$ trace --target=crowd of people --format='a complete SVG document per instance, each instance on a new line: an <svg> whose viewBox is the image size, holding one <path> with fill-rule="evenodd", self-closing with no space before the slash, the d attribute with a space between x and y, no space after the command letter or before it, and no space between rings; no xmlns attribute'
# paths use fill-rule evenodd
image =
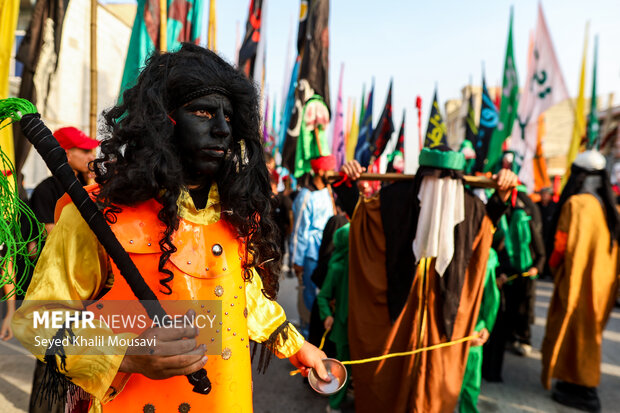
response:
<svg viewBox="0 0 620 413"><path fill-rule="evenodd" d="M148 354L131 346L112 354L78 354L64 351L39 355L31 411L195 411L252 411L251 340L261 344L260 369L267 368L270 353L289 360L306 376L313 368L321 379L330 381L322 359L355 360L415 350L415 354L348 366L348 382L328 400L327 412L339 412L348 395L354 396L356 412L476 412L482 381L501 381L504 351L527 357L531 352L536 278L548 278L554 285L542 349L542 382L556 402L594 413L601 409L596 389L600 381L601 335L618 294L619 190L612 186L603 155L592 149L579 154L557 203L550 187L542 190L535 204L508 165L491 177L490 189L473 191L464 180L465 155L444 145L422 149L414 179L369 186L363 178L364 168L353 159L336 170L336 158L326 153L304 160L310 168L296 178L281 169L262 146L257 92L249 80L212 52L186 43L178 52L153 55L133 88L125 92L122 102L105 113L105 138L100 142L69 126L55 133L80 184L86 188L157 299L219 300L226 311L217 333L223 346L216 356L206 350L214 339L188 328L149 328L139 336L161 338ZM13 331L22 343L29 343L35 335L56 336L55 329L32 329L33 313L45 310L39 300L129 300L142 299L108 255L56 178L50 177L34 190L30 202L37 217L45 226L47 237L24 302L13 318ZM276 300L279 282L288 267L299 282L299 326L292 326ZM184 377L205 368L213 386L208 396L194 392ZM59 390L58 403L41 402L39 395ZM437 350L423 351L436 344L446 345ZM75 327L72 334L89 334Z"/></svg>
<svg viewBox="0 0 620 413"><path fill-rule="evenodd" d="M471 341L464 368L454 379L463 385L457 395L460 412L475 412L483 378L489 382L501 382L505 351L524 357L532 354L532 327L535 317L535 288L538 277L555 285L544 339L542 384L551 390L551 378L558 379L551 394L554 401L586 411L600 411L600 402L596 390L600 377L600 338L610 311L618 297L618 214L620 194L607 173L605 157L595 151L586 151L576 159L561 197L555 196L551 187L542 188L535 196L528 196L525 186L518 186L503 211L491 212L496 229L492 235L481 290L478 314L473 331L480 336ZM307 182L296 191L287 190L293 209L293 227L282 228L291 265L299 279L301 331L317 347L326 334L328 343L324 348L328 356L343 360L351 360L351 345L357 348L355 360L364 356L407 350L425 335L418 326L407 344L395 348L393 339L404 332L393 329L405 317L403 304L417 292L410 286L417 281L410 275L400 280L390 274L403 266L419 272L420 261L399 254L399 237L408 224L407 207L382 206L389 200L403 204L409 203L410 195L402 184L385 183L379 192L369 193L362 181L356 181L357 187L332 187L324 177L326 169L333 169L333 156L312 159L314 173L302 176L299 182ZM349 370L355 384L356 411L375 411L381 406L390 406L389 411L450 411L457 399L446 404L433 399L428 382L419 388L420 394L409 400L400 398L399 386L390 386L389 375L419 376L420 361L415 361L410 369L400 373L387 367ZM345 176L355 180L363 170L355 160L341 167ZM346 388L330 398L327 411L338 412L346 396ZM378 200L385 211L371 223L367 222L370 206ZM412 231L404 244L415 252L418 232ZM382 220L386 237L378 242L372 226L380 225ZM493 190L476 191L482 199L493 205ZM427 311L421 294L413 311ZM381 320L371 313L385 309L391 315ZM447 328L436 336L438 342L448 341ZM390 198L387 194L400 184L399 197ZM446 398L446 377L437 388ZM386 228L391 218L399 221L388 234ZM440 210L444 204L437 198L431 205ZM351 319L366 329L347 325ZM428 168L421 159L420 175ZM585 211L592 211L589 219L584 218ZM379 342L372 347L370 336ZM401 289L391 290L390 282ZM442 299L451 298L443 290ZM442 367L431 367L445 374ZM443 192L444 202L451 197ZM362 200L357 204L356 190ZM376 267L386 265L387 272ZM357 303L371 310L365 312ZM593 234L610 234L602 237Z"/></svg>

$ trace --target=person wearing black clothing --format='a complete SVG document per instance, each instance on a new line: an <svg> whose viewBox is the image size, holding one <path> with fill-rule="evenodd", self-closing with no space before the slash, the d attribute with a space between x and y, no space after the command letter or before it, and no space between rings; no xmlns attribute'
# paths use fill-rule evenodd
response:
<svg viewBox="0 0 620 413"><path fill-rule="evenodd" d="M78 129L73 127L64 127L56 131L54 135L61 147L65 150L67 157L67 161L76 174L78 178L83 185L87 183L85 178L89 173L89 163L95 159L94 149L99 145L98 141L90 138ZM32 209L37 219L44 224L48 235L54 226L54 212L57 201L61 198L64 193L61 183L54 177L49 177L41 182L33 191L30 201Z"/></svg>
<svg viewBox="0 0 620 413"><path fill-rule="evenodd" d="M329 261L334 250L333 237L335 231L349 222L345 215L338 214L331 217L328 221L323 232L323 236L319 250L318 264L311 277L312 280L320 290L327 275L329 265ZM314 345L319 346L323 335L325 331L324 324L320 317L317 300L316 299L311 310L308 341ZM324 350L327 355L331 357L335 355L335 347L332 341L326 340Z"/></svg>
<svg viewBox="0 0 620 413"><path fill-rule="evenodd" d="M508 342L513 352L524 356L531 352L531 325L534 321L535 291L535 279L542 271L545 261L545 250L542 238L542 225L539 210L524 192L519 192L517 198L515 207L510 207L505 216L506 223L503 229L501 223L494 239L493 247L498 252L499 264L497 281L501 294L501 302L495 327L488 342L484 346L482 377L488 381L502 381L502 371L504 351ZM524 234L523 225L529 229L529 236ZM525 252L522 247L527 247ZM524 236L525 240L519 238Z"/></svg>
<svg viewBox="0 0 620 413"><path fill-rule="evenodd" d="M516 209L523 209L529 218L530 239L529 248L532 263L523 268L515 265L509 258L504 239L504 248L498 251L500 259L499 272L507 277L516 274L528 273L528 276L518 276L511 282L507 283L505 288L508 319L511 330L508 338L515 346L516 351L524 355L531 351L531 331L530 326L534 321L535 291L535 278L542 273L546 258L544 242L542 236L542 221L538 208L524 192L519 192L515 208L511 208L505 215L509 222L514 217Z"/></svg>
<svg viewBox="0 0 620 413"><path fill-rule="evenodd" d="M542 276L550 276L551 272L548 263L548 258L550 257L553 250L554 238L552 227L553 218L557 207L557 203L553 201L553 192L551 188L547 187L542 189L540 194L542 199L537 204L541 216L543 240L544 244L546 258Z"/></svg>
<svg viewBox="0 0 620 413"><path fill-rule="evenodd" d="M280 231L280 235L278 240L283 256L286 249L286 242L292 231L293 222L292 199L283 192L278 193L277 189L279 178L279 176L275 168L275 162L273 157L269 153L264 154L270 178L270 182L275 201L273 208L273 218Z"/></svg>

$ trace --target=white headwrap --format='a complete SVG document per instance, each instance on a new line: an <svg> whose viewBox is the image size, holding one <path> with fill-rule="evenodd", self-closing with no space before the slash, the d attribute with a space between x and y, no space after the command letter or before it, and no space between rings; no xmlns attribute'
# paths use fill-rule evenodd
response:
<svg viewBox="0 0 620 413"><path fill-rule="evenodd" d="M442 277L452 259L454 252L454 233L456 225L464 221L464 188L461 180L449 178L440 178L429 176L423 178L418 195L421 204L416 234L413 244L413 251L418 263L423 258L436 257L435 270Z"/></svg>
<svg viewBox="0 0 620 413"><path fill-rule="evenodd" d="M599 171L605 169L606 165L606 160L604 156L599 152L595 150L587 150L577 155L574 161L574 164L587 171Z"/></svg>

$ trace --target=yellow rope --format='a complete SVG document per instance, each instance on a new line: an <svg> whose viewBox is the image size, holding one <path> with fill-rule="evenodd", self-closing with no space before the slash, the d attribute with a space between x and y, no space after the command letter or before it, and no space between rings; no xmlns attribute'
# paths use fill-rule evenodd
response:
<svg viewBox="0 0 620 413"><path fill-rule="evenodd" d="M524 277L528 277L532 276L528 273L530 272L524 272L520 274L514 274L507 278L505 282L509 282L519 277L520 276Z"/></svg>
<svg viewBox="0 0 620 413"><path fill-rule="evenodd" d="M321 350L322 350L325 343L326 337L330 330L331 329L326 329L321 339L320 346L318 347L320 351Z"/></svg>
<svg viewBox="0 0 620 413"><path fill-rule="evenodd" d="M423 352L451 346L475 339L480 337L479 334L475 334L463 338L444 343L437 344L405 352L391 353L385 355L368 358L358 360L344 361L340 361L344 365L349 365L360 364L378 361L395 357L415 355L415 354ZM322 351L326 337L330 330L329 329L324 332L318 349ZM423 314L422 327L426 324L426 307ZM290 376L293 376L301 372L299 369L289 372ZM425 266L425 275L430 260L425 260L424 264ZM529 273L523 273L522 276L529 276ZM517 277L519 275L514 275L513 277ZM426 277L424 277L425 281Z"/></svg>
<svg viewBox="0 0 620 413"><path fill-rule="evenodd" d="M428 351L451 346L479 338L479 334L476 334L448 342L433 345L405 352L391 353L385 355L357 360L345 361L340 362L344 365L349 365L360 364L378 361L390 358L396 357L413 355L421 352ZM290 376L293 376L300 373L300 369L289 372ZM325 337L328 331L327 330L322 339L320 349L324 343Z"/></svg>
<svg viewBox="0 0 620 413"><path fill-rule="evenodd" d="M388 354L380 356L362 359L360 360L342 361L342 364L349 365L360 364L382 360L395 357L413 355L421 352L428 351L451 346L478 338L480 337L477 334L469 336L449 342L437 344L422 348L405 352L393 353Z"/></svg>

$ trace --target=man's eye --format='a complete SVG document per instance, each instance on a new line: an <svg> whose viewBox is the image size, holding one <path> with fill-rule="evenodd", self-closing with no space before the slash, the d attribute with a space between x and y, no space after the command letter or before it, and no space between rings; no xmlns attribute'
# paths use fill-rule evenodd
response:
<svg viewBox="0 0 620 413"><path fill-rule="evenodd" d="M230 122L231 121L231 117L228 115L224 115L225 120L226 122Z"/></svg>
<svg viewBox="0 0 620 413"><path fill-rule="evenodd" d="M207 119L211 119L213 118L213 114L209 111L204 109L199 109L195 111L194 110L194 114L201 117L206 117Z"/></svg>

